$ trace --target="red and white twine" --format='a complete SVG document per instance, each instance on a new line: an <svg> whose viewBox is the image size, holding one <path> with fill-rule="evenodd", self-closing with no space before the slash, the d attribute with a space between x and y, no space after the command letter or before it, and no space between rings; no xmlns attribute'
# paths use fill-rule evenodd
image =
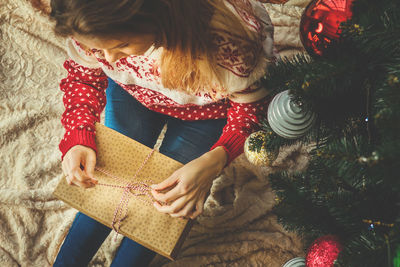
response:
<svg viewBox="0 0 400 267"><path fill-rule="evenodd" d="M140 198L137 198L147 204L152 204L153 198L150 192L151 188L149 184L153 184L154 182L150 180L147 180L136 182L127 182L122 179L99 167L95 167L95 169L115 179L115 180L126 184L124 185L120 185L100 183L96 184L98 186L103 186L116 188L120 188L124 189L124 190L119 203L115 210L113 220L111 224L112 228L116 232L115 239L117 238L119 231L121 223L127 216L128 208L128 203L131 196L139 197L140 196L147 196L152 200ZM135 181L139 173L143 168L150 158L154 151L154 149L150 151L150 152L137 170L132 179L132 181ZM123 209L125 209L124 215L122 216Z"/></svg>

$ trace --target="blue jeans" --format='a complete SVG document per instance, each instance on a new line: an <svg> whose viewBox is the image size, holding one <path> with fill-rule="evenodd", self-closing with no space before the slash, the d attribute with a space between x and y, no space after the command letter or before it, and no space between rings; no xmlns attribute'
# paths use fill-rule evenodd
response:
<svg viewBox="0 0 400 267"><path fill-rule="evenodd" d="M167 123L167 129L161 146L159 150L162 154L166 155L184 164L200 156L209 150L214 143L218 140L226 123L226 119L194 121L184 121L149 110L113 81L109 78L109 85L106 91L107 103L105 107L105 125L149 147L153 148L163 127ZM74 267L87 266L90 261L109 234L111 229L82 213L78 212L61 247L53 266L69 266ZM128 238L124 237L110 267L147 266L156 254Z"/></svg>

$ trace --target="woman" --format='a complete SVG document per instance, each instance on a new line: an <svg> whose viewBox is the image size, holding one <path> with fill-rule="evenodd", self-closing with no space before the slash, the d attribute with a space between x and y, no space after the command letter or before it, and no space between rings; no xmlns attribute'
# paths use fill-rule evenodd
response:
<svg viewBox="0 0 400 267"><path fill-rule="evenodd" d="M165 124L167 129L160 149L161 153L186 164L161 183L153 186L152 194L156 200L154 207L161 212L167 213L174 217L196 218L203 210L203 205L214 178L236 157L243 152L243 144L247 136L257 129L259 118L264 116L269 100L269 91L259 86L258 81L265 73L266 65L276 60L273 51L273 28L268 15L262 5L256 1L240 0L122 0L115 1L100 0L94 1L52 0L51 17L56 20L55 29L56 34L67 37L67 50L70 58L63 64L69 75L61 81L60 87L64 94L63 101L66 108L61 120L66 132L59 146L62 153L62 168L69 184L89 188L98 182L93 176L97 150L95 143L94 123L100 121L100 115L105 107L105 125L152 148ZM111 229L78 212L53 266L86 266L109 233ZM111 266L146 266L151 260L155 253L124 237Z"/></svg>

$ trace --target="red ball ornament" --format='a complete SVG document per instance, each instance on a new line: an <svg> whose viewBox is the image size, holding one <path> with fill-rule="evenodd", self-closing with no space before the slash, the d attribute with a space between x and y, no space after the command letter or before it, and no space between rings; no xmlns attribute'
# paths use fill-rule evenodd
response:
<svg viewBox="0 0 400 267"><path fill-rule="evenodd" d="M350 19L352 15L351 6L354 0L313 0L306 8L302 15L300 23L300 37L304 47L310 55L315 55L322 56L327 47L339 39L340 29L339 30L340 23Z"/></svg>
<svg viewBox="0 0 400 267"><path fill-rule="evenodd" d="M306 259L306 267L329 267L333 266L334 261L337 259L338 255L342 248L338 238L333 235L328 235L317 238L308 249Z"/></svg>

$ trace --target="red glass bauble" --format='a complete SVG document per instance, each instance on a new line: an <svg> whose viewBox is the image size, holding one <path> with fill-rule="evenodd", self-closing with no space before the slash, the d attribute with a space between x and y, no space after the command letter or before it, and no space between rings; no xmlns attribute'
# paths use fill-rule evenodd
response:
<svg viewBox="0 0 400 267"><path fill-rule="evenodd" d="M352 15L351 6L354 0L313 0L306 8L303 13L300 23L300 37L304 47L309 54L321 56L328 46L339 39L340 29L339 30L340 23L350 19Z"/></svg>
<svg viewBox="0 0 400 267"><path fill-rule="evenodd" d="M333 235L328 235L317 238L308 249L306 259L306 267L332 267L342 247L337 237Z"/></svg>

